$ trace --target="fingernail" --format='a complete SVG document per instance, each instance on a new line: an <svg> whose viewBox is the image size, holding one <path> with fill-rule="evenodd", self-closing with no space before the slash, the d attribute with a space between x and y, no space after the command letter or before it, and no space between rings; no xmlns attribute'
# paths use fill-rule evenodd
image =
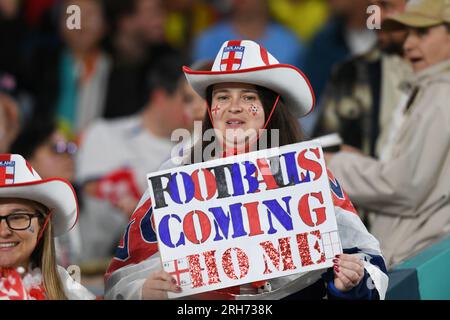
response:
<svg viewBox="0 0 450 320"><path fill-rule="evenodd" d="M338 273L339 273L339 267L335 265L334 268L335 272Z"/></svg>
<svg viewBox="0 0 450 320"><path fill-rule="evenodd" d="M175 292L176 291L177 292L181 292L182 290L183 289L179 286L176 286Z"/></svg>
<svg viewBox="0 0 450 320"><path fill-rule="evenodd" d="M337 264L339 261L339 259L333 259L333 261L332 259L333 263Z"/></svg>
<svg viewBox="0 0 450 320"><path fill-rule="evenodd" d="M175 284L177 284L177 280L176 279L172 279L172 283Z"/></svg>
<svg viewBox="0 0 450 320"><path fill-rule="evenodd" d="M336 258L340 258L341 255L339 254L334 257Z"/></svg>

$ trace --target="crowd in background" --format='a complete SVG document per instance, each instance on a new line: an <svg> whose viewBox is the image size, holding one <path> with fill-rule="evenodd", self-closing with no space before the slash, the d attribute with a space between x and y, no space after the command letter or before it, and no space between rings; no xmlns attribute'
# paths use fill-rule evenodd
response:
<svg viewBox="0 0 450 320"><path fill-rule="evenodd" d="M43 178L55 176L66 178L75 186L80 202L81 213L78 226L57 242L58 258L61 265L79 264L85 274L103 274L123 233L124 229L146 186L145 173L157 170L170 156L176 141L170 141L172 131L178 128L192 130L194 121L204 119L207 104L187 85L181 70L182 65L189 65L198 70L208 70L223 41L233 39L252 39L268 49L280 62L297 66L308 77L316 95L316 109L300 122L307 138L335 132L341 135L348 151L360 153L379 159L392 157L393 138L389 131L396 107L404 96L403 82L411 77L411 67L402 58L405 32L377 32L367 28L367 7L372 4L380 5L383 15L402 11L407 0L113 0L0 0L0 151L22 154ZM81 8L81 30L70 30L66 23L69 16L65 8L74 4ZM364 201L354 200L350 191L350 198L364 210ZM371 224L369 216L363 215L364 222ZM341 180L346 190L353 190L345 182ZM394 265L402 258L389 260Z"/></svg>

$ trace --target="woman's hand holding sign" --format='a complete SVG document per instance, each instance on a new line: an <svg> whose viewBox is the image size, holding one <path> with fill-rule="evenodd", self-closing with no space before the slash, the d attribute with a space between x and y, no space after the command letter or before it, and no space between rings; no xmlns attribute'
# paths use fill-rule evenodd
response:
<svg viewBox="0 0 450 320"><path fill-rule="evenodd" d="M333 261L334 263L334 272L335 276L334 280L334 284L337 289L343 292L348 291L359 285L364 276L364 265L359 256L350 254L342 254L337 256Z"/></svg>
<svg viewBox="0 0 450 320"><path fill-rule="evenodd" d="M152 273L147 279L144 284L142 288L142 300L159 300L168 299L167 291L170 291L176 293L181 293L181 288L176 284L176 280L168 273L162 270L161 271Z"/></svg>

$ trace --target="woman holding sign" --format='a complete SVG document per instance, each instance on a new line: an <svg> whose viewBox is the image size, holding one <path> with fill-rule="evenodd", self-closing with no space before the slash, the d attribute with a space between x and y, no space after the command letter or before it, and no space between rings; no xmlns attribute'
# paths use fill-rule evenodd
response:
<svg viewBox="0 0 450 320"><path fill-rule="evenodd" d="M253 41L226 41L219 52L211 71L194 71L185 67L184 72L189 82L196 92L207 100L209 107L203 126L203 132L214 127L216 139L212 149L210 141L203 141L201 147L195 146L187 157L185 164L241 154L254 150L266 149L268 145L262 146L263 129L270 131L266 141L270 147L294 144L302 140L301 132L295 119L311 112L314 104L314 95L307 79L297 68L279 63L270 53ZM343 253L337 255L332 259L334 266L325 271L309 272L307 276L296 274L204 293L194 297L202 299L300 299L304 298L367 299L383 299L387 288L387 275L378 242L365 228L348 198L336 180L328 173L330 186ZM150 197L145 194L133 215L106 276L106 299L167 299L168 292L181 293L183 285L179 276L181 265L177 265L176 272L166 273L162 268L157 244ZM271 132L279 132L278 145L274 142L277 138ZM215 271L208 268L208 276L214 275ZM193 272L190 260L191 282ZM201 154L196 154L196 150L201 150Z"/></svg>

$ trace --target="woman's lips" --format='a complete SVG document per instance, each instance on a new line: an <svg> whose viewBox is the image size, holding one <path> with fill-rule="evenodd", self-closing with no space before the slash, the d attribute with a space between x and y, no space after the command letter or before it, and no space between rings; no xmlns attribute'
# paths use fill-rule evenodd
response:
<svg viewBox="0 0 450 320"><path fill-rule="evenodd" d="M225 121L225 124L226 128L234 129L242 127L246 122L240 119L229 119Z"/></svg>
<svg viewBox="0 0 450 320"><path fill-rule="evenodd" d="M422 62L424 60L420 57L410 57L409 59L410 63L414 65L415 64Z"/></svg>
<svg viewBox="0 0 450 320"><path fill-rule="evenodd" d="M0 251L8 251L12 250L16 247L18 246L19 242L16 242L12 241L10 242L0 242Z"/></svg>

